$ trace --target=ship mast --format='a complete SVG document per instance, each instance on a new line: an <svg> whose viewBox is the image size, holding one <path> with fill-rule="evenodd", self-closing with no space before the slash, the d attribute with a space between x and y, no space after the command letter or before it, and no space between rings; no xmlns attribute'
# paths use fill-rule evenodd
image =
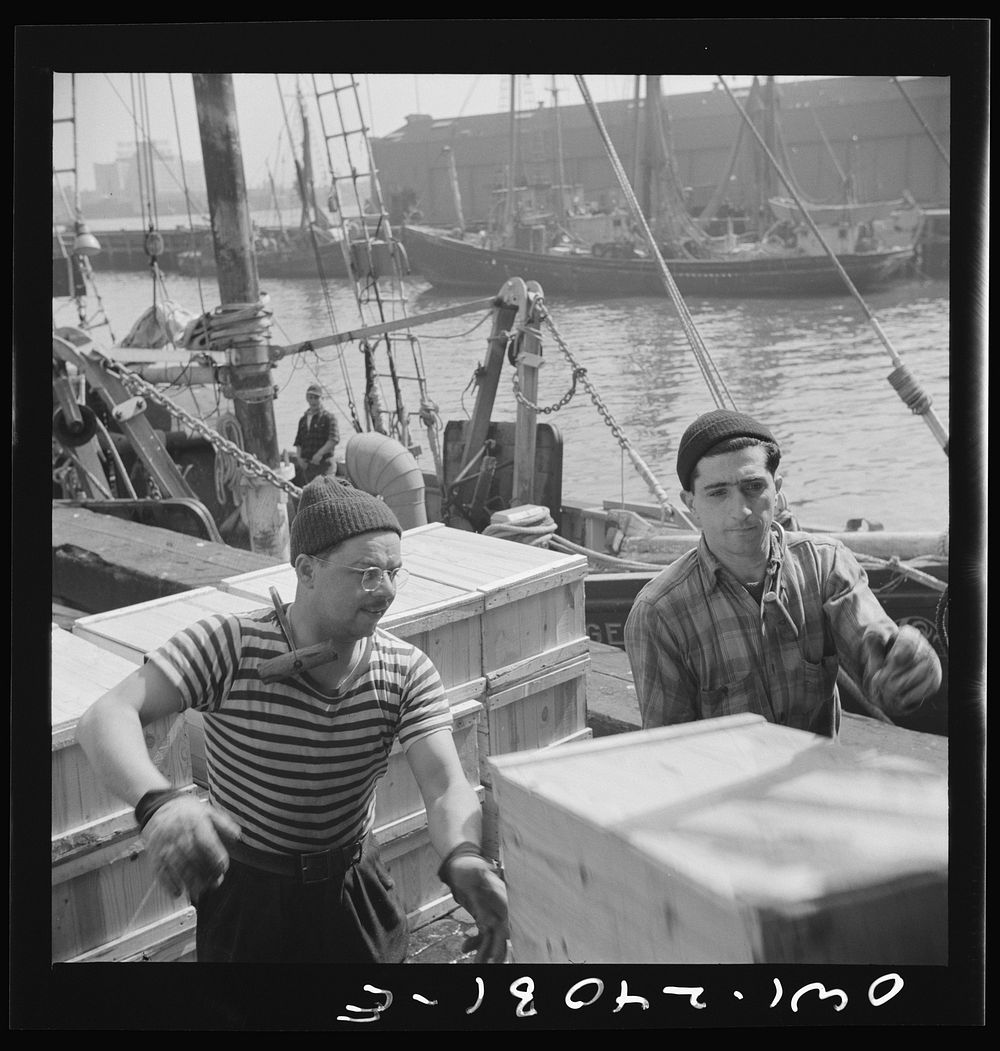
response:
<svg viewBox="0 0 1000 1051"><path fill-rule="evenodd" d="M192 74L200 133L222 310L229 308L255 308L261 300L236 113L232 74ZM242 340L227 348L228 374L238 422L242 428L245 451L272 470L279 466L279 450L273 408L274 389L272 380L269 340L264 336ZM243 501L252 550L286 559L289 554L287 506L282 492L264 478L248 478Z"/></svg>

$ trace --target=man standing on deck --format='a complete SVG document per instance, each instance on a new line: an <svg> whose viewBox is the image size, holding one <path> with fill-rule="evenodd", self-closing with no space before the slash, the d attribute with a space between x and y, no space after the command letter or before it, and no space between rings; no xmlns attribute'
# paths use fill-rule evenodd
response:
<svg viewBox="0 0 1000 1051"><path fill-rule="evenodd" d="M677 464L684 504L703 533L698 547L680 557L641 590L627 619L624 637L645 728L750 712L772 722L836 738L842 716L836 681L840 664L889 717L912 711L940 688L941 664L932 647L913 626L897 627L870 590L866 573L846 546L832 538L786 530L774 520L781 479L776 473L781 453L770 429L746 414L722 409L703 414L690 425L680 442Z"/></svg>
<svg viewBox="0 0 1000 1051"><path fill-rule="evenodd" d="M295 600L284 609L211 616L177 633L138 669L92 705L79 722L77 738L95 769L115 793L133 807L157 875L175 895L186 890L197 909L198 962L253 962L400 963L406 958L408 921L373 834L376 781L385 773L392 744L399 739L424 800L430 840L442 860L438 875L478 924L478 962L504 962L507 945L507 903L505 885L481 849L481 805L460 764L452 734L452 715L437 671L423 652L376 627L403 582L399 523L386 503L332 477L320 477L305 487L291 530L291 560L297 576ZM169 784L148 756L142 725L188 709L204 712L209 803ZM329 641L335 650L327 662L275 682L267 661Z"/></svg>
<svg viewBox="0 0 1000 1051"><path fill-rule="evenodd" d="M323 390L320 384L312 382L306 390L307 410L300 419L294 441L296 468L295 484L303 486L318 476L335 473L333 454L339 439L339 431L335 416L323 407Z"/></svg>

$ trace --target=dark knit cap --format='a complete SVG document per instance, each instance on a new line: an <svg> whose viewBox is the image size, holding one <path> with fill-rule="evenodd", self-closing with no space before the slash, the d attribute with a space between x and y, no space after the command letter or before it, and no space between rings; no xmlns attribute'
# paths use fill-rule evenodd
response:
<svg viewBox="0 0 1000 1051"><path fill-rule="evenodd" d="M307 484L303 489L290 532L290 560L293 566L299 554L316 554L354 536L370 532L391 531L401 536L401 527L394 513L385 502L333 476L320 476Z"/></svg>
<svg viewBox="0 0 1000 1051"><path fill-rule="evenodd" d="M677 460L677 473L684 490L690 492L693 482L693 476L697 462L719 443L733 438L746 437L777 443L776 439L768 428L750 416L733 410L717 409L701 415L687 428L680 442Z"/></svg>

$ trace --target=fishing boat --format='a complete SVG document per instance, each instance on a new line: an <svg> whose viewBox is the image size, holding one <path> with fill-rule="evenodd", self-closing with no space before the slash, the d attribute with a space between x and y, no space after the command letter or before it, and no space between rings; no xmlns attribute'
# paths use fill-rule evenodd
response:
<svg viewBox="0 0 1000 1051"><path fill-rule="evenodd" d="M857 288L868 291L906 273L914 259L917 230L901 235L899 227L891 245L881 238L872 221L886 218L896 205L884 202L859 203L848 208L808 204L814 222L802 223L795 202L761 191L760 214L769 216L762 228L746 231L745 224L720 219L725 203L714 199L697 219L689 215L683 187L675 170L664 125L658 77L647 77L643 205L657 249L682 295L756 297L844 294L842 268ZM538 281L549 294L572 297L662 295L664 290L649 241L637 235L637 226L626 209L596 216L567 203L572 187L516 185L513 173L508 186L501 191L488 229L472 236L408 223L402 231L411 267L439 289L481 290L493 287L498 279L524 275ZM736 103L769 158L778 145L764 141L740 104ZM727 186L744 138L742 132L719 187ZM517 171L517 147L513 145L509 173ZM773 116L774 90L770 83L768 91ZM833 248L837 262L832 262L826 246ZM756 81L748 103L757 99ZM721 222L723 234L712 233ZM763 124L773 130L774 120Z"/></svg>
<svg viewBox="0 0 1000 1051"><path fill-rule="evenodd" d="M493 250L431 229L409 225L403 228L403 241L413 269L437 288L483 291L510 277L529 274L552 295L589 297L651 295L665 295L660 275L653 259L600 257L592 251L556 248L544 253L502 248ZM824 255L791 255L779 248L772 253L766 246L756 251L734 252L724 259L665 259L668 268L682 294L707 297L794 296L842 294L842 278ZM838 255L838 259L859 290L870 290L902 274L915 256L912 246Z"/></svg>
<svg viewBox="0 0 1000 1051"><path fill-rule="evenodd" d="M310 223L301 229L290 231L280 228L259 228L255 237L255 250L259 276L263 278L309 279L319 276L342 278L349 275L341 241L327 228ZM176 269L180 274L195 277L216 275L217 271L213 253L196 249L177 253Z"/></svg>

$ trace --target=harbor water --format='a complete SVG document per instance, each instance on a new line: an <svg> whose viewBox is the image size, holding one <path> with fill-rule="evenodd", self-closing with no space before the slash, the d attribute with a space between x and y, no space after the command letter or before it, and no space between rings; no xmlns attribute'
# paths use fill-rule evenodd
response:
<svg viewBox="0 0 1000 1051"><path fill-rule="evenodd" d="M852 295L809 298L687 300L689 313L736 406L771 425L782 446L784 489L803 526L842 531L849 519L865 519L893 532L948 530L948 458L927 423L904 404L886 379L895 366L870 319ZM542 326L543 359L537 404L547 407L560 402L571 386L573 365L559 344L561 340L604 406L604 416L581 383L565 407L538 417L558 430L563 446L563 496L565 502L597 504L608 501L657 502L605 420L610 418L674 501L679 491L674 466L680 435L695 416L715 407L674 305L665 296L601 300L545 299L554 327ZM866 294L865 300L888 342L931 400L934 413L947 434L950 372L948 281L911 278ZM414 344L397 343L398 374L412 378L418 361L441 422L467 418L475 402L475 371L485 358L491 322L485 310L413 328ZM279 445L290 450L309 382L320 380L345 438L356 415L363 420L364 368L356 343L283 358L274 371ZM345 281L271 279L261 283L273 309L272 342L284 346L362 326L352 287ZM110 324L93 331L98 344L121 340L154 297L149 273L104 271L96 273L96 296L87 301L90 316L102 309ZM212 309L220 302L215 281L167 273L158 292L193 315ZM478 298L441 293L414 274L407 281L407 315L414 316ZM493 418L515 420L517 408L510 367L504 369ZM55 324L79 324L73 301L53 300ZM404 378L400 386L406 408L413 414L421 407L417 384ZM414 414L413 438L427 450L427 435ZM394 403L388 380L381 380L383 404ZM379 347L380 372L386 372L383 346ZM421 465L434 468L428 452Z"/></svg>

